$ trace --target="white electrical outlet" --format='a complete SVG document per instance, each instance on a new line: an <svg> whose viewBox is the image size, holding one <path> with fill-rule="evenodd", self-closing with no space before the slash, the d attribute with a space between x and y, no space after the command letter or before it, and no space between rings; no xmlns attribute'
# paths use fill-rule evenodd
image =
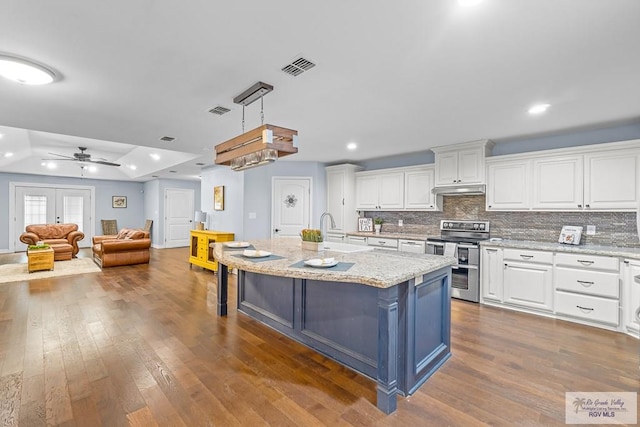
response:
<svg viewBox="0 0 640 427"><path fill-rule="evenodd" d="M398 226L403 226L403 221L404 220L400 219L398 221Z"/></svg>
<svg viewBox="0 0 640 427"><path fill-rule="evenodd" d="M589 235L595 235L596 233L596 226L594 225L587 225L587 229L586 234Z"/></svg>

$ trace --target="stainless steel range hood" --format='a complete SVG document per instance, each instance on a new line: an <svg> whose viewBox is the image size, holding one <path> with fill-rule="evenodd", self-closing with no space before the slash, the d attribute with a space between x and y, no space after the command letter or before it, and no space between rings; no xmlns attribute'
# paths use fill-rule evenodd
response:
<svg viewBox="0 0 640 427"><path fill-rule="evenodd" d="M435 187L432 191L434 195L452 196L461 195L481 195L485 194L486 187L485 184L476 184L472 185L461 185L451 186Z"/></svg>

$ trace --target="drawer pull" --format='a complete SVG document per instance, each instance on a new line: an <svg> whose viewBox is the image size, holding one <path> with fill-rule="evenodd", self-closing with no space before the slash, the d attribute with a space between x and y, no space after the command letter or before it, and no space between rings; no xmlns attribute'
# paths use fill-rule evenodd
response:
<svg viewBox="0 0 640 427"><path fill-rule="evenodd" d="M522 255L521 253L520 257L524 259L531 259L534 257L531 255Z"/></svg>
<svg viewBox="0 0 640 427"><path fill-rule="evenodd" d="M379 244L382 245L386 244L386 242L382 241L378 241Z"/></svg>
<svg viewBox="0 0 640 427"><path fill-rule="evenodd" d="M635 277L634 275L634 281L638 282L639 284L640 282L640 275L636 275Z"/></svg>
<svg viewBox="0 0 640 427"><path fill-rule="evenodd" d="M594 263L594 261L586 260L576 260L580 263L584 265L590 265Z"/></svg>
<svg viewBox="0 0 640 427"><path fill-rule="evenodd" d="M586 287L589 287L594 284L594 282L579 280L577 280L578 283Z"/></svg>
<svg viewBox="0 0 640 427"><path fill-rule="evenodd" d="M635 313L636 320L639 322L640 322L640 308L638 308Z"/></svg>
<svg viewBox="0 0 640 427"><path fill-rule="evenodd" d="M576 306L576 307L585 312L590 312L594 310L594 308L590 308L584 307L577 305Z"/></svg>

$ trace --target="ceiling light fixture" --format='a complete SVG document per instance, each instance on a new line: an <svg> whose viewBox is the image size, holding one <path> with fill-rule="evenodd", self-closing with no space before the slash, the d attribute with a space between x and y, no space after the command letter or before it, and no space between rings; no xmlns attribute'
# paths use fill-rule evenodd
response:
<svg viewBox="0 0 640 427"><path fill-rule="evenodd" d="M151 153L150 156L152 159L158 161L160 159L160 155L156 153Z"/></svg>
<svg viewBox="0 0 640 427"><path fill-rule="evenodd" d="M540 114L546 112L546 111L550 106L550 104L537 104L528 109L528 113L531 114Z"/></svg>
<svg viewBox="0 0 640 427"><path fill-rule="evenodd" d="M347 149L351 151L353 151L357 149L357 144L354 142L352 142L347 144Z"/></svg>
<svg viewBox="0 0 640 427"><path fill-rule="evenodd" d="M4 155L5 158L8 158L13 156L13 153L11 152L6 152Z"/></svg>
<svg viewBox="0 0 640 427"><path fill-rule="evenodd" d="M6 54L0 54L0 76L19 83L27 85L41 85L51 83L56 79L56 74L49 68L28 59Z"/></svg>
<svg viewBox="0 0 640 427"><path fill-rule="evenodd" d="M216 155L215 163L219 165L229 165L234 172L271 163L284 156L298 152L297 131L264 123L263 95L273 90L273 86L264 83L258 82L238 96L234 98L234 102L243 105L242 126L242 134L236 137L215 146ZM245 133L244 128L245 120L244 116L245 106L257 100L261 99L261 126Z"/></svg>

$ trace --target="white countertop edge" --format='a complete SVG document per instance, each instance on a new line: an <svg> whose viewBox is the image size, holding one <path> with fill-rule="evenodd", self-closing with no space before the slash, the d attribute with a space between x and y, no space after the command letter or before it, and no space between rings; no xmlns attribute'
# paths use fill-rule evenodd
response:
<svg viewBox="0 0 640 427"><path fill-rule="evenodd" d="M611 246L595 245L570 245L553 242L543 242L520 240L509 240L505 239L500 241L480 241L481 247L490 247L513 248L522 249L541 250L557 252L575 253L599 255L635 259L640 259L640 248L615 247Z"/></svg>

